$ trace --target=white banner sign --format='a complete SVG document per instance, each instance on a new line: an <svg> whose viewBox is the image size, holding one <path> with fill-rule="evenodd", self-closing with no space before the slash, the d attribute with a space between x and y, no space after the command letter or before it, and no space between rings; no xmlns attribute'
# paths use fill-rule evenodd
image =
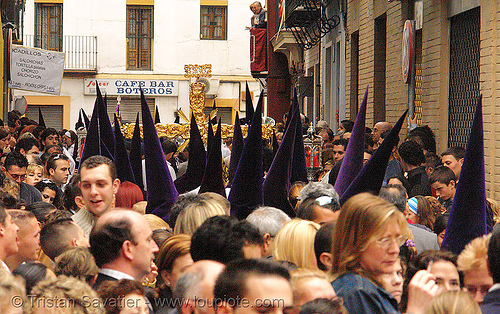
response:
<svg viewBox="0 0 500 314"><path fill-rule="evenodd" d="M19 89L58 95L60 91L61 82L63 74L64 62L64 58L65 54L61 52L51 51L34 48L29 48L13 44L11 52L11 79L9 82L9 88Z"/></svg>
<svg viewBox="0 0 500 314"><path fill-rule="evenodd" d="M150 80L128 79L84 79L84 95L96 95L96 80L99 85L100 90L102 94L113 95L125 95L127 96L140 95L140 89L141 87L145 95L158 96L178 96L179 85L179 81L175 80Z"/></svg>

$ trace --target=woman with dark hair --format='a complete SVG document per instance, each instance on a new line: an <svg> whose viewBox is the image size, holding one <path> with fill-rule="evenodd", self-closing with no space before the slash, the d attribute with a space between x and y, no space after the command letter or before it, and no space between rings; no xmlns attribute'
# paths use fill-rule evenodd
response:
<svg viewBox="0 0 500 314"><path fill-rule="evenodd" d="M49 218L50 214L54 213L57 209L54 205L49 203L43 202L39 201L41 202L35 202L27 206L26 207L25 209L33 213L37 219L39 223L43 225L47 220Z"/></svg>
<svg viewBox="0 0 500 314"><path fill-rule="evenodd" d="M424 251L408 263L407 275L405 280L404 287L408 287L409 283L417 272L421 270L426 270L435 277L435 285L437 288L436 296L446 291L455 290L460 290L462 283L462 277L457 268L457 256L451 252L445 251ZM402 303L402 313L405 310L406 294L407 289L404 289L404 293ZM406 312L413 312L409 310Z"/></svg>
<svg viewBox="0 0 500 314"><path fill-rule="evenodd" d="M56 278L55 274L43 264L39 262L31 261L30 262L24 263L19 266L13 270L12 274L23 278L25 282L27 295L30 295L33 287L39 282L47 278Z"/></svg>
<svg viewBox="0 0 500 314"><path fill-rule="evenodd" d="M143 198L143 194L141 190L137 185L133 183L128 181L121 182L121 185L116 194L115 203L115 208L121 208L132 209L133 205L139 202L144 200Z"/></svg>
<svg viewBox="0 0 500 314"><path fill-rule="evenodd" d="M49 203L54 205L57 209L58 208L60 207L61 199L61 192L60 190L55 183L50 180L46 179L43 179L43 180L35 184L35 188L42 194L42 198L43 202Z"/></svg>
<svg viewBox="0 0 500 314"><path fill-rule="evenodd" d="M11 150L9 144L10 138L11 136L8 130L2 127L0 129L0 155L3 155L8 153L12 151Z"/></svg>
<svg viewBox="0 0 500 314"><path fill-rule="evenodd" d="M449 217L449 213L445 213L435 218L434 229L433 227L434 232L437 236L437 238L439 246L441 246L446 231L446 227L448 222Z"/></svg>
<svg viewBox="0 0 500 314"><path fill-rule="evenodd" d="M354 124L355 123L349 120L342 120L338 130L339 132L343 131L344 132L352 132L352 131Z"/></svg>

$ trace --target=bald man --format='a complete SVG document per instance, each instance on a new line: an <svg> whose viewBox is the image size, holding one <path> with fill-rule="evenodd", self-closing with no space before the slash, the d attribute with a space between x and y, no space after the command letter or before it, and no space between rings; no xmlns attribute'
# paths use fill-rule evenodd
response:
<svg viewBox="0 0 500 314"><path fill-rule="evenodd" d="M378 122L375 124L371 133L373 140L376 146L378 146L378 144L381 134L388 130L392 130L392 126L389 122L383 121L380 122Z"/></svg>
<svg viewBox="0 0 500 314"><path fill-rule="evenodd" d="M94 257L97 265L101 270L94 285L95 288L104 281L125 279L141 281L143 277L150 272L154 258L154 254L158 251L158 247L152 237L152 232L145 218L139 213L129 210L113 210L105 213L98 219L90 235L90 250Z"/></svg>
<svg viewBox="0 0 500 314"><path fill-rule="evenodd" d="M185 301L178 304L178 313L187 314L192 314L204 313L212 314L216 312L212 303L214 296L213 292L216 280L218 276L224 269L224 264L214 261L208 260L196 261L193 265L188 267L179 279L176 284L174 292L174 297ZM157 313L163 313L161 310Z"/></svg>

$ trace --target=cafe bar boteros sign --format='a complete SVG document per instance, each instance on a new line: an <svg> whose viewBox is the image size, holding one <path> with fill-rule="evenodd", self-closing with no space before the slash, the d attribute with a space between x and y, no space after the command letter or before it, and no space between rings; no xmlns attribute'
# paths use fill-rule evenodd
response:
<svg viewBox="0 0 500 314"><path fill-rule="evenodd" d="M96 95L96 84L98 84L102 94L106 94L110 96L131 96L140 95L140 89L141 87L145 95L156 96L178 96L179 90L179 81L175 80L151 80L129 79L84 79L84 95Z"/></svg>

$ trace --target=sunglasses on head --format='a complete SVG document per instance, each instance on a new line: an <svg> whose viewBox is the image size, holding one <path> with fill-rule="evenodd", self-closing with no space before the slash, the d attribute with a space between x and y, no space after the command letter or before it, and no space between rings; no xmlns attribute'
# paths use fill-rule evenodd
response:
<svg viewBox="0 0 500 314"><path fill-rule="evenodd" d="M323 207L323 206L331 204L334 200L332 197L328 196L320 196L314 200L314 204L318 205Z"/></svg>

